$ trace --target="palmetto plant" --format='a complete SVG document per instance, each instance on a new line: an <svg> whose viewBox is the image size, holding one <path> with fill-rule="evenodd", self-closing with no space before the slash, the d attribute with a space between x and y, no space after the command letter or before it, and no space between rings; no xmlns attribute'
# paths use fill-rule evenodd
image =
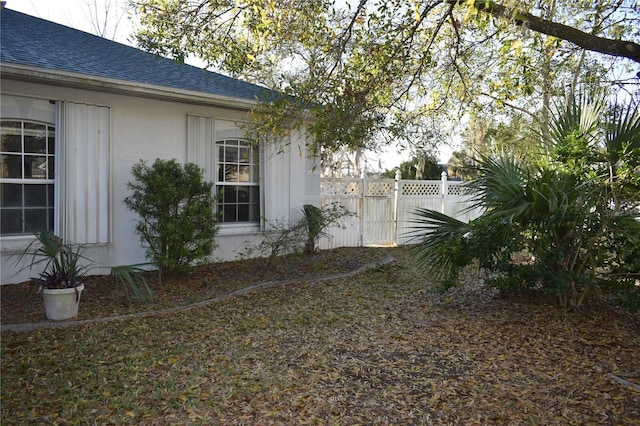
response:
<svg viewBox="0 0 640 426"><path fill-rule="evenodd" d="M35 239L23 250L17 256L16 265L26 259L26 268L32 269L37 266L42 265L42 271L37 278L31 278L34 282L38 283L42 288L53 289L75 288L81 285L83 279L93 268L93 262L83 254L83 246L79 244L70 244L60 237L49 231L34 232ZM112 267L110 276L117 286L118 290L122 289L129 302L134 299L144 303L153 300L153 293L142 273L142 264L136 265L124 265Z"/></svg>
<svg viewBox="0 0 640 426"><path fill-rule="evenodd" d="M38 278L31 278L44 288L57 289L77 287L88 270L87 266L82 264L88 260L81 254L82 246L73 246L64 242L63 239L48 231L34 233L36 239L25 248L20 254L17 260L18 262L27 257L31 257L29 264L30 268L40 264L44 264L43 269Z"/></svg>
<svg viewBox="0 0 640 426"><path fill-rule="evenodd" d="M637 207L640 202L640 120L635 106L613 112L607 120L604 114L606 110L602 100L589 101L585 96L555 112L551 121L551 139L539 141L545 154L534 164L506 155L481 155L476 159L478 175L468 184L475 195L473 208L481 207L484 212L479 218L467 224L429 210L417 210L413 232L420 242L414 250L421 265L428 271L451 280L460 268L477 258L483 267L505 274L512 284L538 286L556 295L564 306L579 307L590 290L606 280L603 273L620 264L619 253L624 245L635 244L633 239L613 240L613 224L622 224L621 217L638 215ZM518 265L511 261L511 254L526 249L535 259L534 264ZM616 278L630 279L629 273ZM525 275L530 282L522 282Z"/></svg>
<svg viewBox="0 0 640 426"><path fill-rule="evenodd" d="M303 229L306 237L305 246L305 254L312 255L316 252L316 244L321 237L330 235L327 231L330 226L345 227L340 222L343 218L354 215L347 211L341 204L333 203L322 208L309 204L304 204L303 209L304 217L299 224Z"/></svg>

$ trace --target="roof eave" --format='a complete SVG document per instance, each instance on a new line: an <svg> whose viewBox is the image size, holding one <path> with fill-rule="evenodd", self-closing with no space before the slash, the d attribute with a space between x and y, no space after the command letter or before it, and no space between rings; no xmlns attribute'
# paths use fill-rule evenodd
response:
<svg viewBox="0 0 640 426"><path fill-rule="evenodd" d="M0 66L2 79L7 79L81 89L170 101L230 108L247 111L256 106L259 101L217 95L200 92L142 83L102 77L38 67L2 62Z"/></svg>

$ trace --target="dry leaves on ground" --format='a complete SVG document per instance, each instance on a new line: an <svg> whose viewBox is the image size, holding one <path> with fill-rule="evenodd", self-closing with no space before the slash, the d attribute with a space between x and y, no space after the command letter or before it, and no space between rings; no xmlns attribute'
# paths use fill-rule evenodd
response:
<svg viewBox="0 0 640 426"><path fill-rule="evenodd" d="M570 424L640 424L640 394L612 377L640 383L640 319L606 304L594 303L578 313L564 313L548 303L520 298L493 298L479 305L431 293L429 280L416 273L402 248L393 250L397 261L350 278L274 286L177 314L62 329L47 329L26 333L4 333L2 337L2 423L97 424L242 424L246 425L291 424L509 424L565 425Z"/></svg>

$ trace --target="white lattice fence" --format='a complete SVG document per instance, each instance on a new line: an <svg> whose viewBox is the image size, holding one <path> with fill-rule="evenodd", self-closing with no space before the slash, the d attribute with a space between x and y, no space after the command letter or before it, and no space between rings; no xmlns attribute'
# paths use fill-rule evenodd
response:
<svg viewBox="0 0 640 426"><path fill-rule="evenodd" d="M440 181L401 181L401 197L423 197L440 196L442 186Z"/></svg>
<svg viewBox="0 0 640 426"><path fill-rule="evenodd" d="M395 235L396 225L395 220L396 184L394 180L386 179L366 179L365 183L364 212L362 226L362 237L363 245L378 245L391 244L395 242Z"/></svg>
<svg viewBox="0 0 640 426"><path fill-rule="evenodd" d="M322 196L350 197L352 196L361 197L363 193L364 179L334 178L332 179L321 179L321 192Z"/></svg>
<svg viewBox="0 0 640 426"><path fill-rule="evenodd" d="M378 179L323 179L321 183L321 202L323 206L339 202L355 215L345 220L345 228L335 227L328 231L332 238L323 238L319 246L324 249L347 246L355 246L379 244L406 244L411 242L409 233L416 217L414 213L418 207L439 211L464 221L468 221L478 216L480 211L468 211L472 196L462 183L448 181L444 175L442 180L438 181Z"/></svg>
<svg viewBox="0 0 640 426"><path fill-rule="evenodd" d="M340 226L333 226L328 229L327 234L331 237L322 237L318 244L321 249L328 249L340 247L355 247L363 245L362 238L362 222L364 210L363 207L364 183L364 179L323 179L321 182L321 208L337 202L344 206L347 211L354 215L343 219Z"/></svg>

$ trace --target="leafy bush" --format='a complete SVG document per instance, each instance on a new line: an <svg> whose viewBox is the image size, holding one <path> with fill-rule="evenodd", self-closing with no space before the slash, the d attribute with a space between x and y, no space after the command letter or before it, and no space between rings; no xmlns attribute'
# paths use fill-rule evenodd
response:
<svg viewBox="0 0 640 426"><path fill-rule="evenodd" d="M474 208L482 208L484 212L481 217L467 224L429 210L418 210L414 233L422 240L415 250L420 263L426 271L436 272L450 280L455 277L460 268L477 259L482 267L498 273L494 283L504 290L540 286L543 291L555 295L564 307L580 307L587 295L595 289L606 290L615 282L624 287L638 279L638 259L640 255L640 238L637 207L640 203L640 119L636 106L629 105L626 112L611 115L611 122L604 119L602 101L591 102L583 99L582 105L570 104L551 119L551 140L540 140L541 151L546 152L535 164L506 155L479 155L476 177L468 184L476 195ZM533 263L523 265L513 261L512 256L522 249L532 254Z"/></svg>
<svg viewBox="0 0 640 426"><path fill-rule="evenodd" d="M128 187L134 192L124 200L128 208L136 212L141 217L136 226L136 230L146 248L146 258L159 268L160 272L169 272L182 271L196 262L202 261L210 256L215 246L214 238L219 228L215 211L215 198L212 193L212 184L204 181L202 171L197 165L190 163L180 165L174 160L165 160L157 159L150 168L143 160L132 167L133 181L128 183Z"/></svg>

